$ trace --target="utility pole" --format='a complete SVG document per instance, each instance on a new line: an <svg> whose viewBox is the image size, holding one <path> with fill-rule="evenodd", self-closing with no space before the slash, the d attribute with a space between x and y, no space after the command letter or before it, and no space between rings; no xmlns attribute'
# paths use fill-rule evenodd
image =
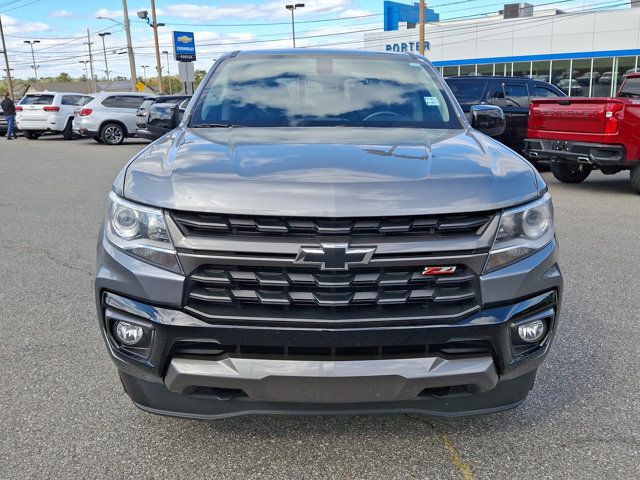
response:
<svg viewBox="0 0 640 480"><path fill-rule="evenodd" d="M169 86L169 93L172 94L172 84L171 80L170 67L169 52L165 50L165 51L161 52L166 55L167 65L168 84Z"/></svg>
<svg viewBox="0 0 640 480"><path fill-rule="evenodd" d="M108 36L112 34L109 32L104 32L97 34L101 37L102 41L104 57L105 67L105 72L107 79L108 84L110 85L110 72L108 68L108 64L106 51L105 42L105 36Z"/></svg>
<svg viewBox="0 0 640 480"><path fill-rule="evenodd" d="M6 73L6 77L8 81L9 92L12 99L17 100L14 98L13 85L10 70L8 56L6 48L5 40L2 23L2 19L0 15L0 35L2 43L2 48L4 56Z"/></svg>
<svg viewBox="0 0 640 480"><path fill-rule="evenodd" d="M91 93L91 86L88 72L87 67L88 69L87 64L90 62L87 60L82 60L78 62L82 64L83 64L85 69L85 75L87 83L87 93Z"/></svg>
<svg viewBox="0 0 640 480"><path fill-rule="evenodd" d="M127 5L127 0L122 0L123 11L124 19L124 26L126 34L127 44L127 48L129 60L130 71L131 81L131 85L132 91L136 91L137 77L135 59L132 44L130 29L130 24Z"/></svg>
<svg viewBox="0 0 640 480"><path fill-rule="evenodd" d="M158 26L164 26L164 24L158 24L157 21L155 2L155 0L151 0L151 5L152 21L151 25L154 31L154 37L156 60L156 66L159 82L159 93L163 93L162 72L162 67L161 63L159 46L158 31Z"/></svg>
<svg viewBox="0 0 640 480"><path fill-rule="evenodd" d="M295 33L295 24L294 11L298 8L302 8L306 5L303 3L298 3L296 4L291 4L285 5L286 9L291 11L292 32L293 48L296 48Z"/></svg>
<svg viewBox="0 0 640 480"><path fill-rule="evenodd" d="M38 79L37 69L39 68L35 61L35 57L33 45L41 42L38 40L26 40L22 42L28 44L29 44L31 48L32 60L33 64L32 67L34 71L35 79L36 83L36 87L38 87L39 80Z"/></svg>
<svg viewBox="0 0 640 480"><path fill-rule="evenodd" d="M95 80L92 51L91 46L92 44L89 29L87 29L87 37L88 41L87 43L89 55L89 61L91 77L91 83L93 92L97 91Z"/></svg>
<svg viewBox="0 0 640 480"><path fill-rule="evenodd" d="M419 53L424 56L425 50L425 9L426 5L425 4L425 0L420 0L419 24L419 33L420 41Z"/></svg>

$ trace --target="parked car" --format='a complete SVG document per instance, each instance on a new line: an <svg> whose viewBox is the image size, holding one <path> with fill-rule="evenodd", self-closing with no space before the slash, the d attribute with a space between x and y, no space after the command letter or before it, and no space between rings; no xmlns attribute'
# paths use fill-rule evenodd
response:
<svg viewBox="0 0 640 480"><path fill-rule="evenodd" d="M579 83L577 79L562 79L555 84L561 91L567 95L576 96L584 96L584 90L580 83Z"/></svg>
<svg viewBox="0 0 640 480"><path fill-rule="evenodd" d="M109 353L118 368L125 391L137 406L150 412L204 419L254 413L305 413L418 412L448 416L501 411L521 404L533 385L537 370L550 348L558 322L562 291L551 200L544 180L525 159L473 127L494 135L504 128L504 114L498 106L473 105L469 123L436 69L421 55L353 50L285 49L233 52L218 59L189 104L180 127L140 151L119 173L108 196L108 208L99 242L95 287L99 324Z"/></svg>
<svg viewBox="0 0 640 480"><path fill-rule="evenodd" d="M76 93L45 92L41 93L28 93L21 99L16 107L16 124L27 139L37 139L44 133L61 133L67 141L78 137L73 133L73 122L75 109L84 105L93 99L94 96Z"/></svg>
<svg viewBox="0 0 640 480"><path fill-rule="evenodd" d="M120 93L111 92L95 94L95 98L82 107L75 110L73 130L80 135L92 138L98 142L111 145L121 144L127 137L135 137L137 133L136 112L143 102L150 95L139 93Z"/></svg>
<svg viewBox="0 0 640 480"><path fill-rule="evenodd" d="M612 83L613 73L614 72L608 71L602 74L598 79L598 83L601 84L605 84L609 85Z"/></svg>
<svg viewBox="0 0 640 480"><path fill-rule="evenodd" d="M179 104L184 104L185 108L191 95L164 95L145 99L141 106L136 113L138 133L138 137L154 140L158 138L171 129L172 127L159 134L159 130L149 131L147 125L149 109L155 106L169 106L168 110L163 108L157 109L155 115L164 110L171 111L171 114L178 114L180 110L172 108ZM164 128L164 123L163 126L158 125L159 128ZM158 119L154 117L156 124Z"/></svg>
<svg viewBox="0 0 640 480"><path fill-rule="evenodd" d="M624 170L629 170L632 187L640 194L640 102L640 74L630 74L625 78L616 98L588 98L540 99L532 101L526 149L530 157L551 159L551 169L553 174L559 181L567 183L579 183L585 180L593 170L598 169L605 174L615 174Z"/></svg>
<svg viewBox="0 0 640 480"><path fill-rule="evenodd" d="M592 72L586 72L576 78L577 82L582 86L584 86L588 87L590 83L597 83L599 78L600 78L600 73L596 71Z"/></svg>
<svg viewBox="0 0 640 480"><path fill-rule="evenodd" d="M566 97L562 91L550 84L537 80L521 77L495 77L491 76L475 77L458 76L454 77L446 77L446 81L467 116L470 115L471 106L486 104L499 106L504 112L506 123L506 130L495 138L520 154L524 152L524 142L527 132L530 98L535 97Z"/></svg>

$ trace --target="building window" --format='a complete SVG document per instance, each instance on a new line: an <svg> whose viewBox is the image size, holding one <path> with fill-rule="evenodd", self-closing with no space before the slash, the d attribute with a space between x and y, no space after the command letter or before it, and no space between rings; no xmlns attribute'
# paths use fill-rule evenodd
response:
<svg viewBox="0 0 640 480"><path fill-rule="evenodd" d="M570 96L589 96L592 63L592 59L575 59L572 61L571 74L571 89Z"/></svg>
<svg viewBox="0 0 640 480"><path fill-rule="evenodd" d="M482 64L477 66L477 74L480 75L485 76L489 76L493 75L493 64Z"/></svg>
<svg viewBox="0 0 640 480"><path fill-rule="evenodd" d="M453 66L451 67L443 67L443 75L444 77L453 76L458 76L459 74L459 67L457 66Z"/></svg>
<svg viewBox="0 0 640 480"><path fill-rule="evenodd" d="M613 74L613 58L594 58L593 65L593 74L591 96L596 97L609 97L612 88Z"/></svg>
<svg viewBox="0 0 640 480"><path fill-rule="evenodd" d="M460 66L460 75L465 76L475 75L476 73L476 66L474 65L464 65Z"/></svg>
<svg viewBox="0 0 640 480"><path fill-rule="evenodd" d="M637 66L636 57L617 57L616 60L616 65L614 70L615 78L612 84L611 96L615 96L621 85L623 80L628 74L637 72Z"/></svg>
<svg viewBox="0 0 640 480"><path fill-rule="evenodd" d="M533 61L532 64L532 70L531 72L532 78L546 82L549 82L550 62L548 61Z"/></svg>
<svg viewBox="0 0 640 480"><path fill-rule="evenodd" d="M550 83L552 83L566 94L569 95L569 89L571 81L570 76L571 60L553 60L551 66L551 79Z"/></svg>
<svg viewBox="0 0 640 480"><path fill-rule="evenodd" d="M513 75L511 76L518 77L529 77L531 74L531 62L527 61L528 62L515 62L513 65Z"/></svg>
<svg viewBox="0 0 640 480"><path fill-rule="evenodd" d="M503 63L496 63L495 66L495 75L498 76L510 76L510 68L511 64ZM507 65L509 65L509 72L507 72Z"/></svg>

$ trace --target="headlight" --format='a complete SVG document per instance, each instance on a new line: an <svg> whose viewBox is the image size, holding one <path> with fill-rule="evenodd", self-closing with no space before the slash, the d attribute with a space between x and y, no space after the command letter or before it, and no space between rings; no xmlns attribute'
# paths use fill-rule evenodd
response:
<svg viewBox="0 0 640 480"><path fill-rule="evenodd" d="M151 263L175 272L182 273L175 250L169 236L162 210L135 204L118 197L114 192L110 192L108 201L107 216L105 224L105 234L110 242L125 252Z"/></svg>
<svg viewBox="0 0 640 480"><path fill-rule="evenodd" d="M541 199L526 205L507 210L502 213L498 231L485 268L484 273L489 272L513 263L534 253L553 240L554 234L553 206L550 196L547 192Z"/></svg>

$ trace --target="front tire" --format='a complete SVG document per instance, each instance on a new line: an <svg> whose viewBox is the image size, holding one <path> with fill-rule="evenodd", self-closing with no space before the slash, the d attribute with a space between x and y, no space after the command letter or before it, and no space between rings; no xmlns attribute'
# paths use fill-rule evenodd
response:
<svg viewBox="0 0 640 480"><path fill-rule="evenodd" d="M563 162L553 161L551 164L551 169L552 173L556 179L564 183L581 183L588 177L592 170L593 169L589 166L575 162Z"/></svg>
<svg viewBox="0 0 640 480"><path fill-rule="evenodd" d="M110 145L117 145L122 144L125 138L126 134L124 128L120 125L116 123L106 123L102 128L100 133L100 137L103 143Z"/></svg>
<svg viewBox="0 0 640 480"><path fill-rule="evenodd" d="M640 194L640 163L630 170L630 179L632 187L636 193Z"/></svg>
<svg viewBox="0 0 640 480"><path fill-rule="evenodd" d="M73 132L72 125L73 119L69 119L63 131L62 132L63 138L66 140L75 140L79 138L79 136Z"/></svg>

